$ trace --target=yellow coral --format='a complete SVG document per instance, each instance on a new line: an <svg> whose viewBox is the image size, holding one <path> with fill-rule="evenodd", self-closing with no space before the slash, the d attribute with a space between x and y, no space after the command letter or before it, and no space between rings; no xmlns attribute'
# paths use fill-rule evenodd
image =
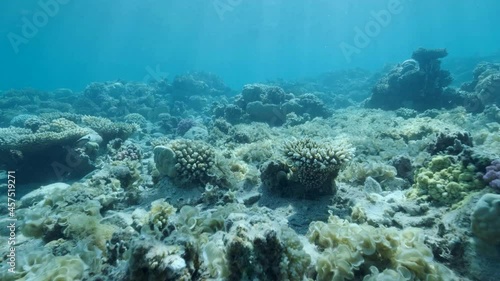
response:
<svg viewBox="0 0 500 281"><path fill-rule="evenodd" d="M470 164L465 168L461 163L454 163L450 157L446 156L436 156L424 167L419 170L415 177L415 183L412 190L408 193L410 198L420 197L430 199L437 203L450 206L459 202L465 198L470 192L483 188L484 184L475 174L475 167Z"/></svg>

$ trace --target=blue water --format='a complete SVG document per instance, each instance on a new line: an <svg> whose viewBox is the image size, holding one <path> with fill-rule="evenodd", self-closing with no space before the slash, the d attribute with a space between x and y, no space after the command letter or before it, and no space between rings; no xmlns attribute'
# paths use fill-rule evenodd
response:
<svg viewBox="0 0 500 281"><path fill-rule="evenodd" d="M385 64L407 59L417 47L434 48L448 48L451 57L487 56L499 51L500 1L446 0L441 1L421 0L242 0L146 0L142 1L96 0L79 1L71 0L24 0L20 1L3 1L0 5L0 90L27 87L49 90L62 87L80 90L92 81L123 80L145 80L156 75L173 77L177 74L193 70L210 71L222 77L229 86L238 89L245 83L281 78L290 79L315 75L326 71L356 67L379 71ZM346 56L340 46L344 43L355 46L356 29L363 30L371 28L371 35L356 52ZM389 17L374 24L375 16L392 9ZM22 30L27 21L36 27L24 36ZM58 7L43 11L44 3L55 3Z"/></svg>

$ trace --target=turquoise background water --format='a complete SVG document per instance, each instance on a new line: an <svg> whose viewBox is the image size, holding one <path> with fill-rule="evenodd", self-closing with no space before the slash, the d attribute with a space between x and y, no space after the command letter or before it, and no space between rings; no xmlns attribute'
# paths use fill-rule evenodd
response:
<svg viewBox="0 0 500 281"><path fill-rule="evenodd" d="M64 0L45 0L39 1L25 0L21 1L3 1L0 5L0 89L31 87L48 90L63 87L80 90L90 82L120 79L129 80L144 80L158 75L172 77L179 73L194 70L209 71L220 75L228 85L237 88L246 83L278 78L290 79L315 75L326 71L356 67L379 70L387 63L397 62L410 57L412 51L419 47L433 48L446 47L452 57L486 56L499 51L500 1L445 0L441 1L421 0L328 0L161 0L128 1L124 0ZM371 38L347 59L339 46L342 42L353 46L357 28L363 30L371 30ZM29 38L23 36L23 26L27 21L33 24L37 19L40 26ZM376 25L375 15L390 10L399 1L398 11ZM44 10L43 3L57 3L58 9ZM23 43L12 44L12 35L24 38ZM45 23L42 13L47 14Z"/></svg>

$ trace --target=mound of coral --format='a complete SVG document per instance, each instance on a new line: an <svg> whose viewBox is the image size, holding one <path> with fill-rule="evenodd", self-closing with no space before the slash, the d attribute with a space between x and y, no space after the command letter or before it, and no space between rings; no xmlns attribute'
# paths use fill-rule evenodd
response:
<svg viewBox="0 0 500 281"><path fill-rule="evenodd" d="M402 107L410 108L418 110L423 110L431 108L439 108L447 105L449 97L444 89L451 83L452 79L449 72L441 69L441 63L440 59L446 57L448 53L445 49L435 49L433 50L421 48L413 52L412 58L407 60L396 66L374 86L371 97L367 100L367 106L373 108L391 109L393 110Z"/></svg>
<svg viewBox="0 0 500 281"><path fill-rule="evenodd" d="M291 93L287 93L280 87L261 84L250 84L244 86L241 94L237 95L233 104L221 104L214 108L214 113L216 117L222 117L232 124L251 121L264 122L274 126L279 126L284 124L291 119L295 119L299 118L304 119L301 123L315 117L328 117L331 113L320 98L311 93L307 93L297 96Z"/></svg>

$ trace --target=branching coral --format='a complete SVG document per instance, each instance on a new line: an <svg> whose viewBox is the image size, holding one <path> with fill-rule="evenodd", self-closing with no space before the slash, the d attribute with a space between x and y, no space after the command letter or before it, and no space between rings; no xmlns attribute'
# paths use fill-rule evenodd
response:
<svg viewBox="0 0 500 281"><path fill-rule="evenodd" d="M318 142L308 138L294 141L286 142L284 146L284 153L292 170L296 175L298 181L305 186L308 190L320 188L326 181L335 179L343 165L351 159L353 155L354 149L348 146L339 146L326 142Z"/></svg>
<svg viewBox="0 0 500 281"><path fill-rule="evenodd" d="M263 164L260 169L261 173L261 179L264 185L272 190L287 196L309 196L314 197L320 195L335 193L335 180L339 172L354 155L354 148L347 144L342 142L316 141L309 138L304 139L289 141L284 144L283 151L284 161L279 160L269 161Z"/></svg>
<svg viewBox="0 0 500 281"><path fill-rule="evenodd" d="M183 184L192 183L207 183L210 179L214 177L212 170L215 164L215 151L206 143L200 141L186 140L180 139L182 140L175 140L169 143L168 146L158 146L154 148L154 157L157 168L161 175L167 176Z"/></svg>

